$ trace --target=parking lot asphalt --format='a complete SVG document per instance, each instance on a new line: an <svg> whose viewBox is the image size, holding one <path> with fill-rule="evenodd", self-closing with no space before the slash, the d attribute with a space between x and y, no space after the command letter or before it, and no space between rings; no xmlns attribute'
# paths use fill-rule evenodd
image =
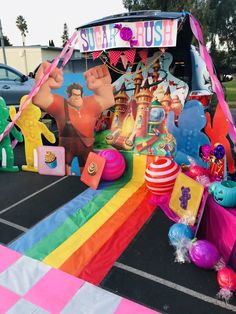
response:
<svg viewBox="0 0 236 314"><path fill-rule="evenodd" d="M169 245L167 234L172 223L158 207L154 213L113 266L101 283L101 287L154 309L163 313L186 313L219 314L236 312L236 298L231 299L229 304L217 299L216 295L219 290L216 278L216 272L212 270L202 270L191 264L179 264L175 262L173 248ZM87 188L77 177L61 177L43 176L33 173L21 171L17 173L1 173L1 189L0 218L0 243L8 245L17 238L26 233L34 226L71 200ZM24 158L21 144L16 149L16 164L22 164Z"/></svg>

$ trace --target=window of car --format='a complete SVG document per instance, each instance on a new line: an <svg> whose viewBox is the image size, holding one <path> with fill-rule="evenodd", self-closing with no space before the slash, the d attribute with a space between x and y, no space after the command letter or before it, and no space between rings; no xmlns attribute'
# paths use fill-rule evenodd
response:
<svg viewBox="0 0 236 314"><path fill-rule="evenodd" d="M7 80L11 81L9 80L20 81L21 79L21 77L16 73L8 69L2 68L0 68L0 80Z"/></svg>

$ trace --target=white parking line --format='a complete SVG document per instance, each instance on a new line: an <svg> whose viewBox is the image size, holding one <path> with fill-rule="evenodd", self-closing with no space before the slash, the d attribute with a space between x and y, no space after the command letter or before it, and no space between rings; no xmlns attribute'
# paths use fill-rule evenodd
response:
<svg viewBox="0 0 236 314"><path fill-rule="evenodd" d="M11 205L0 211L0 214L4 213L16 206L22 203L38 194L53 186L67 178L69 177L67 176L65 176L63 177L58 180L57 180L41 189L36 192L31 194L17 202Z"/></svg>
<svg viewBox="0 0 236 314"><path fill-rule="evenodd" d="M179 291L206 302L210 303L214 305L219 306L225 309L231 310L236 312L236 306L229 304L211 297L205 295L198 292L182 286L172 282L156 276L148 273L129 266L118 262L115 262L113 266L127 271L142 277L153 281Z"/></svg>
<svg viewBox="0 0 236 314"><path fill-rule="evenodd" d="M4 219L0 218L0 222L4 224L12 227L21 231L26 232L30 229L28 229L26 228L17 224L10 222Z"/></svg>

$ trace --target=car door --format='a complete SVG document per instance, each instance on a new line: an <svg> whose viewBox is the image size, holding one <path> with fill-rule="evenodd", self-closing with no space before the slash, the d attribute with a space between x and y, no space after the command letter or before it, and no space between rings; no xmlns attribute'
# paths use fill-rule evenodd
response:
<svg viewBox="0 0 236 314"><path fill-rule="evenodd" d="M21 97L29 92L29 89L27 85L26 87L23 81L22 83L22 75L19 73L7 67L1 66L0 69L0 94L4 99L8 106L9 105L19 105L19 100L20 102Z"/></svg>

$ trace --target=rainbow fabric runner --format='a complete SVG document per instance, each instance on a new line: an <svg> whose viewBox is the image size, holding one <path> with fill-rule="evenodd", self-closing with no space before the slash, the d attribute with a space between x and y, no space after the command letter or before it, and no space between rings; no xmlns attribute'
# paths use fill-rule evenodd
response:
<svg viewBox="0 0 236 314"><path fill-rule="evenodd" d="M59 270L53 268L39 261L33 259L0 245L0 313L7 313L28 314L32 313L51 314L65 313L63 314L86 313L121 314L153 314L157 312L109 292Z"/></svg>
<svg viewBox="0 0 236 314"><path fill-rule="evenodd" d="M157 206L149 202L150 194L146 188L144 181L144 174L146 167L146 161L147 157L143 155L134 155L127 153L124 156L126 160L127 169L122 178L112 183L104 183L100 185L99 189L95 191L89 188L74 199L41 222L9 246L20 253L39 260L52 267L60 269L72 275L77 276L95 284L99 284L119 256L151 215Z"/></svg>

